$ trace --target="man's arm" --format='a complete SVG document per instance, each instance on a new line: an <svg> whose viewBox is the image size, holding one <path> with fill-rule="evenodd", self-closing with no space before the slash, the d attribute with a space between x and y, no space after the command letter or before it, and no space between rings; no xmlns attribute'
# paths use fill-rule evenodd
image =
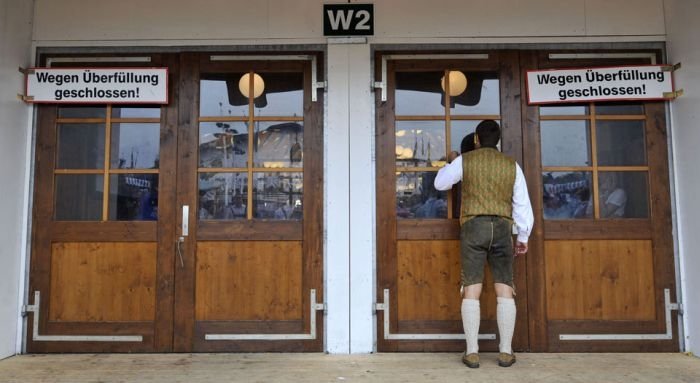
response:
<svg viewBox="0 0 700 383"><path fill-rule="evenodd" d="M460 155L453 160L438 171L437 175L434 181L434 185L435 189L442 191L451 189L453 185L461 181L462 179L462 159Z"/></svg>
<svg viewBox="0 0 700 383"><path fill-rule="evenodd" d="M534 222L534 217L529 197L525 177L520 167L516 162L516 173L515 182L513 188L513 199L512 203L513 211L513 217L517 231L517 237L516 254L524 254L527 250L527 244Z"/></svg>

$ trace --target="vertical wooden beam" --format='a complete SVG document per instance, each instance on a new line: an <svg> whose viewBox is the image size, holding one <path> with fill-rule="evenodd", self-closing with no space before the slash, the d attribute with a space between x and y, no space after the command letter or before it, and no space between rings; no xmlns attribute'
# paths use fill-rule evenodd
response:
<svg viewBox="0 0 700 383"><path fill-rule="evenodd" d="M527 265L527 287L528 303L527 307L529 331L528 330L530 351L537 352L543 352L548 351L548 326L546 314L546 293L544 239L544 224L542 210L542 185L541 152L539 110L537 106L531 106L527 104L527 97L521 97L523 147L528 149L523 152L524 175L526 179L535 219L534 227L529 242L529 251L525 258ZM529 51L520 51L520 69L521 77L525 77L525 71L538 68L537 52ZM527 91L525 82L521 80L521 94L526 95Z"/></svg>
<svg viewBox="0 0 700 383"><path fill-rule="evenodd" d="M498 53L499 63L499 84L502 139L501 143L503 152L516 160L523 167L523 133L524 127L521 120L522 100L527 98L521 96L521 86L520 57L518 51L503 51ZM527 350L529 346L528 308L528 284L526 259L516 258L514 264L514 281L518 294L514 297L519 310L513 341L513 347L517 350Z"/></svg>
<svg viewBox="0 0 700 383"><path fill-rule="evenodd" d="M189 236L185 238L182 248L184 267L177 262L175 268L174 344L173 351L178 352L189 352L193 350L194 332L194 301L196 256L196 239L198 192L198 125L199 91L199 55L195 53L181 54L180 60L179 97L177 103L179 110L177 141L178 152L177 191L177 199L176 212L177 221L176 236L180 235L179 229L182 224L182 218L181 209L183 205L189 205Z"/></svg>
<svg viewBox="0 0 700 383"><path fill-rule="evenodd" d="M377 220L377 283L376 302L383 302L383 289L390 289L391 312L398 313L398 295L396 289L397 268L396 207L395 143L395 95L394 91L396 86L393 63L389 61L386 80L388 97L386 102L382 102L380 92L375 92L376 108L376 166L377 188L376 192ZM384 340L383 325L384 312L377 312L377 343L378 351L398 351L398 345L394 342ZM398 324L397 316L393 316L391 324L391 332L397 332ZM379 65L375 69L375 78L381 78L381 69ZM381 55L377 54L375 62L381 62Z"/></svg>
<svg viewBox="0 0 700 383"><path fill-rule="evenodd" d="M646 123L645 130L649 170L648 174L650 218L652 227L652 247L655 278L654 278L656 301L656 316L659 328L663 329L665 325L664 308L664 288L670 289L672 302L677 302L675 284L676 278L673 246L669 169L667 145L668 139L667 135L665 106L663 102L650 102L645 104ZM672 316L673 330L673 340L669 341L669 351L679 351L678 334L678 319L674 312Z"/></svg>
<svg viewBox="0 0 700 383"><path fill-rule="evenodd" d="M156 274L156 316L154 330L154 349L158 352L169 352L173 350L174 291L174 278L176 259L175 242L177 238L176 226L178 211L176 188L177 178L177 142L179 85L179 54L165 54L161 65L168 68L169 84L175 85L168 88L170 104L161 108L159 171L158 209L157 236L158 240Z"/></svg>
<svg viewBox="0 0 700 383"><path fill-rule="evenodd" d="M311 84L311 62L304 66L304 126L303 195L302 288L302 310L304 326L304 332L309 331L310 318L307 318L310 312L309 289L316 289L318 302L325 302L323 283L323 206L324 202L323 193L323 150L324 146L323 135L323 116L324 94L320 91L316 102L311 102L311 92L319 92ZM309 352L323 351L324 337L323 312L316 311L317 336L316 340L304 343L304 351ZM323 73L323 67L318 67L316 73ZM320 66L322 61L320 56L317 60Z"/></svg>

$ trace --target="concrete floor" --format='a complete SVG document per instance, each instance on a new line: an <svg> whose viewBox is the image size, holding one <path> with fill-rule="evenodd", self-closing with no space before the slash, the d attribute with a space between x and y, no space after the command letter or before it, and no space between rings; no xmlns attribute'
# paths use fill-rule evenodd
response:
<svg viewBox="0 0 700 383"><path fill-rule="evenodd" d="M381 382L476 382L480 383L499 382L537 383L560 382L572 383L657 382L700 382L700 358L678 354L517 354L518 362L510 368L497 367L495 354L482 354L481 367L477 369L468 369L461 363L459 354L451 353L423 354L324 355L320 354L127 354L34 355L17 356L0 361L0 383L53 382L57 383L108 382L168 383L185 382Z"/></svg>

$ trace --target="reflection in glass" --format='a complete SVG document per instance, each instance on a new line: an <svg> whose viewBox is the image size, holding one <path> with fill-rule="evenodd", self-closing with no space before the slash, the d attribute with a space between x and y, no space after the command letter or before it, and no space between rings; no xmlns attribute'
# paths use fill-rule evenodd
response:
<svg viewBox="0 0 700 383"><path fill-rule="evenodd" d="M597 123L597 139L598 165L603 166L625 166L646 165L647 161L646 156L646 147L644 129L644 121L623 121L617 120L613 121L599 120Z"/></svg>
<svg viewBox="0 0 700 383"><path fill-rule="evenodd" d="M461 147L462 141L465 137L467 135L475 132L476 127L482 120L451 120L451 146L450 150L453 151L461 152Z"/></svg>
<svg viewBox="0 0 700 383"><path fill-rule="evenodd" d="M110 176L109 216L109 220L126 221L158 220L158 174L118 174Z"/></svg>
<svg viewBox="0 0 700 383"><path fill-rule="evenodd" d="M451 98L451 115L500 115L500 96L499 81L496 74L492 74L468 72L466 74L468 83L466 91L459 95Z"/></svg>
<svg viewBox="0 0 700 383"><path fill-rule="evenodd" d="M129 107L119 106L121 107L114 106L112 109L112 118L160 118L160 114L161 110L160 106L139 106Z"/></svg>
<svg viewBox="0 0 700 383"><path fill-rule="evenodd" d="M444 92L441 88L441 79L444 75L444 71L434 71L432 72L396 72L396 81L395 104L396 115L445 115L444 96Z"/></svg>
<svg viewBox="0 0 700 383"><path fill-rule="evenodd" d="M111 168L116 169L158 169L159 163L160 125L157 123L112 123L112 131L110 158L111 156Z"/></svg>
<svg viewBox="0 0 700 383"><path fill-rule="evenodd" d="M55 219L59 221L99 221L102 219L103 197L103 175L86 174L74 175L57 175L55 180L56 184L55 191L56 196L55 205Z"/></svg>
<svg viewBox="0 0 700 383"><path fill-rule="evenodd" d="M244 73L232 73L230 74L203 74L200 83L200 116L248 117L249 113L248 99L242 95L239 89L239 80Z"/></svg>
<svg viewBox="0 0 700 383"><path fill-rule="evenodd" d="M105 124L59 124L58 128L57 169L93 169L104 168Z"/></svg>
<svg viewBox="0 0 700 383"><path fill-rule="evenodd" d="M268 168L297 167L302 167L303 163L303 126L301 122L255 122L254 160L254 166Z"/></svg>
<svg viewBox="0 0 700 383"><path fill-rule="evenodd" d="M585 115L589 114L589 107L586 103L582 105L567 105L545 106L540 106L540 116L563 115Z"/></svg>
<svg viewBox="0 0 700 383"><path fill-rule="evenodd" d="M58 107L58 118L106 118L106 107L102 106L72 106L70 107Z"/></svg>
<svg viewBox="0 0 700 383"><path fill-rule="evenodd" d="M247 165L248 141L248 132L247 123L241 122L204 122L200 124L199 137L199 166L205 168L245 168Z"/></svg>
<svg viewBox="0 0 700 383"><path fill-rule="evenodd" d="M648 191L647 172L599 172L600 208L600 217L609 219L632 218L647 218L649 214Z"/></svg>
<svg viewBox="0 0 700 383"><path fill-rule="evenodd" d="M592 172L549 172L543 174L543 213L545 219L574 219L593 218L592 181Z"/></svg>
<svg viewBox="0 0 700 383"><path fill-rule="evenodd" d="M256 173L254 176L254 187L253 192L254 196L253 209L253 214L255 218L262 219L287 220L301 220L303 217L303 173Z"/></svg>
<svg viewBox="0 0 700 383"><path fill-rule="evenodd" d="M200 173L198 186L199 188L199 205L198 216L200 220L235 220L246 219L248 178L246 173Z"/></svg>
<svg viewBox="0 0 700 383"><path fill-rule="evenodd" d="M589 121L585 120L578 120L574 121L541 121L541 130L542 166L591 166L590 153L590 132Z"/></svg>
<svg viewBox="0 0 700 383"><path fill-rule="evenodd" d="M597 115L640 115L644 114L643 104L639 103L631 104L625 104L608 103L604 104L596 104L595 110Z"/></svg>
<svg viewBox="0 0 700 383"><path fill-rule="evenodd" d="M264 73L259 73L264 82L264 92L254 100L255 107L254 111L254 115L259 116L303 116L303 73Z"/></svg>
<svg viewBox="0 0 700 383"><path fill-rule="evenodd" d="M396 201L397 217L401 219L424 218L447 218L447 192L443 191L437 191L433 184L436 172L398 172L396 179Z"/></svg>
<svg viewBox="0 0 700 383"><path fill-rule="evenodd" d="M395 151L397 167L438 167L444 165L445 157L445 130L444 121L396 121L396 144Z"/></svg>

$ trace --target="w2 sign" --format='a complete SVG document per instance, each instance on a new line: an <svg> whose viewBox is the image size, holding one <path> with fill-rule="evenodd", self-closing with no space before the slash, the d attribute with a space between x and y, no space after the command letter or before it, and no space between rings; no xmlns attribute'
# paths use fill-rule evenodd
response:
<svg viewBox="0 0 700 383"><path fill-rule="evenodd" d="M324 4L324 36L360 36L373 35L373 4Z"/></svg>

